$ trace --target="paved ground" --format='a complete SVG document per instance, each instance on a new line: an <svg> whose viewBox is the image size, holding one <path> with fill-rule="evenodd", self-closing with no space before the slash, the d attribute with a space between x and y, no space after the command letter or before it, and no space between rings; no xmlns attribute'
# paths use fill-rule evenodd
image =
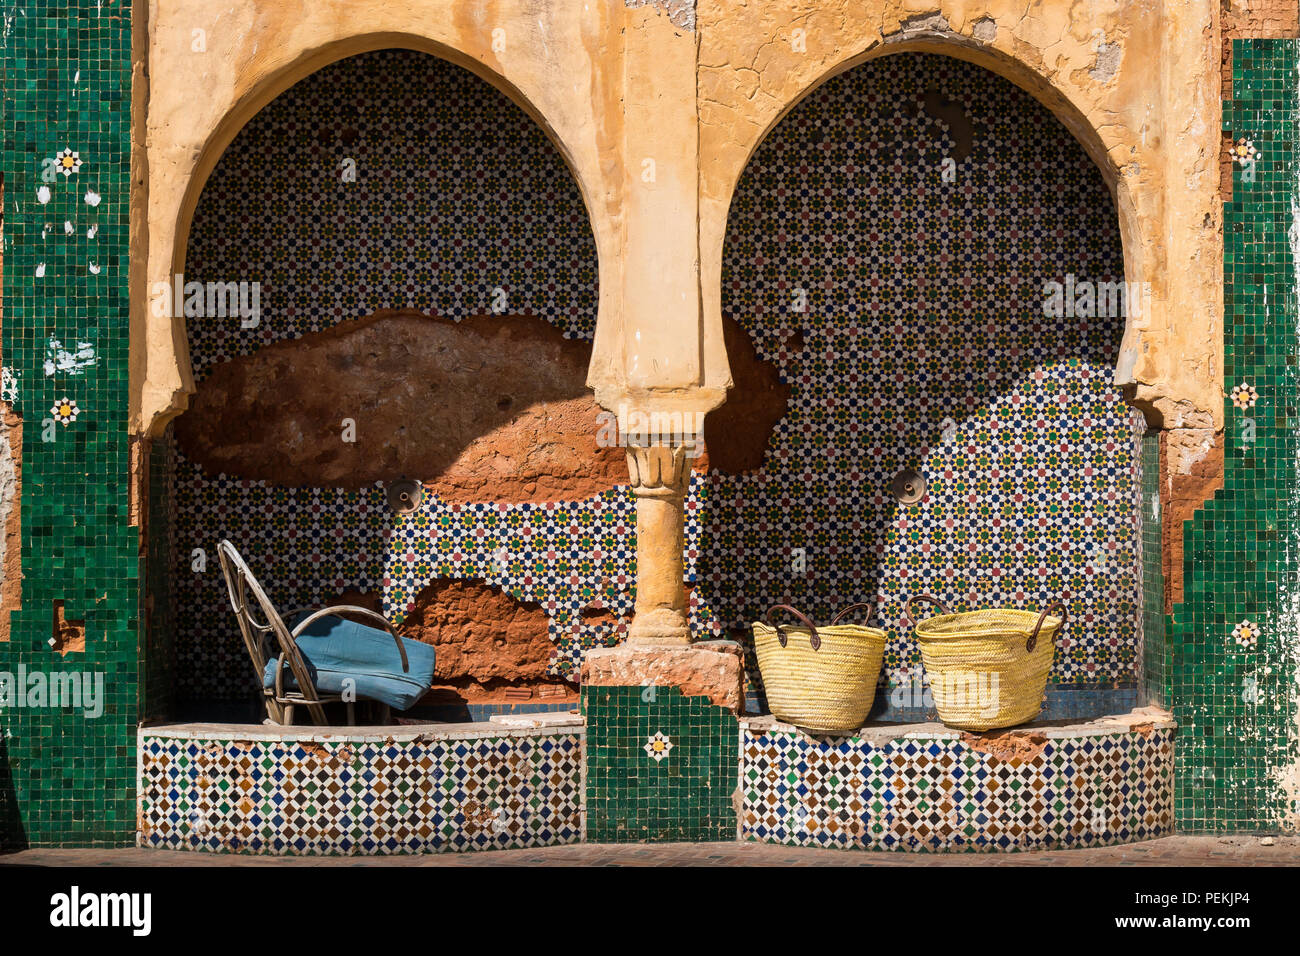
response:
<svg viewBox="0 0 1300 956"><path fill-rule="evenodd" d="M0 856L0 865L60 866L279 866L284 865L329 866L886 866L1168 866L1300 866L1300 837L1276 837L1270 846L1257 837L1177 836L1136 844L1107 848L1011 854L923 854L795 848L753 843L715 843L636 845L587 844L539 849L392 857L325 857L291 858L207 854L198 852L133 849L87 850L36 849Z"/></svg>

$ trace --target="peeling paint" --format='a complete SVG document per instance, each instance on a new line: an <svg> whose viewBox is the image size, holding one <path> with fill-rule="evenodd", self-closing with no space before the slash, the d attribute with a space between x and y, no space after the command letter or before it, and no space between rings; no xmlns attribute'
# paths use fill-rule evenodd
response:
<svg viewBox="0 0 1300 956"><path fill-rule="evenodd" d="M44 363L45 376L53 376L56 372L78 377L97 363L97 356L93 345L89 342L77 341L75 350L65 349L61 341L52 336L48 341Z"/></svg>
<svg viewBox="0 0 1300 956"><path fill-rule="evenodd" d="M1095 31L1098 41L1096 47L1096 57L1093 65L1089 70L1089 75L1096 81L1100 83L1107 83L1118 74L1123 53L1123 49L1119 43L1107 43L1103 31Z"/></svg>
<svg viewBox="0 0 1300 956"><path fill-rule="evenodd" d="M644 7L654 7L665 13L674 25L693 32L696 25L696 0L624 0L624 4L627 8L634 9Z"/></svg>

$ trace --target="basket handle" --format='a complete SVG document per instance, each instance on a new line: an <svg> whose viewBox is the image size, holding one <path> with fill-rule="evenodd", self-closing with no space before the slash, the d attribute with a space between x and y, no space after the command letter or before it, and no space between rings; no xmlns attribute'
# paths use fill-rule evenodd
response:
<svg viewBox="0 0 1300 956"><path fill-rule="evenodd" d="M866 608L869 610L868 619L874 611L874 605L864 602L860 602L849 605L840 611L831 622L831 626L837 625L846 615L855 610L861 608Z"/></svg>
<svg viewBox="0 0 1300 956"><path fill-rule="evenodd" d="M1063 627L1068 617L1068 609L1062 600L1056 600L1048 604L1041 612L1033 632L1026 642L1026 651L1031 652L1035 649L1041 628L1050 611L1054 609L1059 609Z"/></svg>
<svg viewBox="0 0 1300 956"><path fill-rule="evenodd" d="M935 606L944 614L952 614L951 610L941 601L929 594L923 594L914 596L908 600L905 606L908 618L912 621L914 627L919 618L914 609L915 602L925 602Z"/></svg>
<svg viewBox="0 0 1300 956"><path fill-rule="evenodd" d="M770 619L774 611L783 610L792 614L805 626L811 631L810 643L815 652L820 648L821 640L816 628L812 621L799 611L791 606L783 604L777 604L769 608L765 616L769 626L775 630L780 644L783 648L787 646L787 638L779 625L770 623Z"/></svg>

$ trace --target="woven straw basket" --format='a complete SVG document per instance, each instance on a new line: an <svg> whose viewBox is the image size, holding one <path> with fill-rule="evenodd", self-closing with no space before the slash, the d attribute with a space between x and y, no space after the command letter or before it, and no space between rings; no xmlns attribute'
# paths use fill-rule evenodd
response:
<svg viewBox="0 0 1300 956"><path fill-rule="evenodd" d="M915 631L937 713L944 724L957 729L980 731L1008 727L1032 720L1041 710L1047 678L1053 659L1055 637L1066 621L1066 606L1057 600L1039 612L998 608L955 614L931 595L911 598L906 607L910 620L919 621L913 605L919 601L930 602L944 613L915 623ZM1051 610L1059 610L1060 617L1048 617Z"/></svg>
<svg viewBox="0 0 1300 956"><path fill-rule="evenodd" d="M838 623L847 613L870 605L856 604L842 610L829 626L818 628L808 618L788 605L774 605L765 616L770 621L775 610L787 611L800 621L803 626L774 625L758 621L752 625L758 662L771 713L782 720L813 732L838 732L859 729L871 708L884 654L886 636L883 630L866 626Z"/></svg>

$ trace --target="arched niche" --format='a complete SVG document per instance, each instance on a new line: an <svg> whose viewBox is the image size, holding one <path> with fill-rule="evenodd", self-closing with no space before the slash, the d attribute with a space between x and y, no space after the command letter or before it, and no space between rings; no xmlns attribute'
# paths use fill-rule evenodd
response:
<svg viewBox="0 0 1300 956"><path fill-rule="evenodd" d="M1216 176L1206 170L1206 157L1217 157L1216 132L1199 127L1170 134L1150 91L1164 83L1159 63L1127 53L1118 70L1099 70L1098 49L1113 27L1100 15L1085 38L1059 17L1032 23L994 11L1000 4L966 3L931 14L919 12L899 23L875 22L869 17L774 17L757 25L720 9L701 14L701 198L700 233L706 385L726 387L730 378L722 345L720 284L722 249L733 192L754 151L793 108L829 80L875 58L898 52L934 53L972 62L1009 80L1051 111L1096 164L1111 191L1122 234L1126 281L1149 291L1149 308L1139 320L1128 322L1115 370L1130 397L1154 427L1210 427L1221 419L1218 322L1221 306L1216 275L1198 273L1170 281L1171 256L1216 257L1222 246L1213 226L1219 218ZM1212 107L1217 92L1211 82L1180 85L1170 109L1188 111ZM1177 357L1187 349L1211 358L1193 367ZM1185 189L1169 197L1172 182L1203 184L1202 192ZM1186 223L1186 230L1172 241L1165 238L1170 222ZM1156 30L1169 13L1156 10L1145 13ZM806 49L791 53L795 30L802 30ZM1188 45L1193 38L1189 32L1172 42ZM1204 50L1186 48L1186 55L1208 56ZM1180 342L1173 353L1166 350L1171 340Z"/></svg>
<svg viewBox="0 0 1300 956"><path fill-rule="evenodd" d="M1126 272L1113 187L1065 127L1034 97L970 59L894 48L822 83L772 127L733 192L719 296L735 389L704 424L713 474L697 479L689 506L697 621L735 633L771 604L792 603L824 622L852 601L880 602L879 621L892 635L886 670L897 688L916 674L905 600L929 590L958 607L1042 605L1065 596L1076 623L1053 678L1062 683L1133 681L1139 654L1138 424L1112 382L1125 317L1116 303L1052 317L1043 305L1047 284L1077 271L1079 281L1113 286ZM890 487L909 470L925 477L929 492L919 502L894 502Z"/></svg>
<svg viewBox="0 0 1300 956"><path fill-rule="evenodd" d="M377 3L368 14L363 3L325 0L296 15L287 9L274 15L241 5L216 17L202 3L185 1L159 9L147 26L147 74L192 77L189 83L137 83L135 108L137 189L133 194L131 421L134 432L157 436L182 409L193 386L182 321L150 314L149 289L174 277L183 261L193 212L209 175L231 141L253 116L296 82L331 63L367 51L402 48L433 55L471 71L512 100L546 133L568 166L587 206L598 248L603 302L614 298L617 236L606 214L617 177L601 162L600 151L614 132L605 128L607 101L616 94L602 76L593 78L594 38L611 29L609 10L585 19L567 7L538 12L524 2L503 2L487 19L467 9L451 9L447 17L420 17L420 10ZM367 18L375 28L357 32L354 24ZM579 100L569 94L575 86L593 95Z"/></svg>

